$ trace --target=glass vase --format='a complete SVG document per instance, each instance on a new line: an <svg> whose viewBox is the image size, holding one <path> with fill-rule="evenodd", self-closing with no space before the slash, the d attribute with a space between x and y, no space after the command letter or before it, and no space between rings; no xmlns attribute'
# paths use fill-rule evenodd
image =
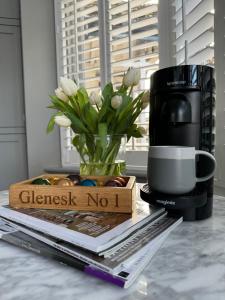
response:
<svg viewBox="0 0 225 300"><path fill-rule="evenodd" d="M126 169L125 157L126 151L126 145L127 139L126 135L104 135L104 136L85 134L82 134L74 136L73 143L80 155L80 175L105 176L119 176L124 174Z"/></svg>

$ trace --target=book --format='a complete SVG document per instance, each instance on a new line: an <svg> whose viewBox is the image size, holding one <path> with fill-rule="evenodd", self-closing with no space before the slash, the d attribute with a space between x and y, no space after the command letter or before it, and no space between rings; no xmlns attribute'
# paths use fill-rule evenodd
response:
<svg viewBox="0 0 225 300"><path fill-rule="evenodd" d="M145 202L140 199L136 203L136 208L133 214L118 213L98 212L67 211L40 209L17 209L11 208L7 205L0 207L0 216L4 218L28 227L43 233L77 246L96 253L102 253L122 241L149 222L154 220L164 213L164 208L154 207Z"/></svg>
<svg viewBox="0 0 225 300"><path fill-rule="evenodd" d="M155 244L181 222L183 220L180 218L169 218L165 212L163 215L156 219L156 220L146 224L141 230L132 235L121 244L118 245L108 253L106 257L101 257L86 250L77 247L69 243L57 239L36 231L28 228L24 226L13 223L7 220L0 219L7 224L26 234L35 238L59 250L83 261L94 265L104 271L114 274L118 273L120 271L124 264L134 259L149 248Z"/></svg>
<svg viewBox="0 0 225 300"><path fill-rule="evenodd" d="M149 247L147 251L143 252L139 252L139 255L134 259L124 264L122 269L117 274L113 274L104 271L100 269L95 266L67 254L39 240L20 231L7 223L5 223L3 219L0 219L0 239L4 240L4 241L19 247L24 248L33 252L40 255L54 259L60 262L75 268L86 273L87 274L106 281L120 287L126 288L130 286L136 279L149 262L160 247L166 238L169 233L168 232L155 243Z"/></svg>

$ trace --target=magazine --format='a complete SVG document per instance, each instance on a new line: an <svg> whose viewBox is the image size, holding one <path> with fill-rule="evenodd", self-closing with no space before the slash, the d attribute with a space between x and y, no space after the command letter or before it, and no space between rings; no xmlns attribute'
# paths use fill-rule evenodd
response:
<svg viewBox="0 0 225 300"><path fill-rule="evenodd" d="M135 280L146 266L165 240L168 233L159 239L158 242L153 245L146 251L137 256L137 258L132 260L128 263L124 264L120 272L114 275L108 272L103 271L95 266L73 257L54 248L49 245L42 242L32 237L7 224L2 220L0 220L0 239L1 239L9 243L26 249L32 251L37 254L42 255L46 257L52 258L60 262L73 267L90 275L99 278L108 282L116 285L120 287L126 288L130 286Z"/></svg>
<svg viewBox="0 0 225 300"><path fill-rule="evenodd" d="M8 205L0 207L0 216L4 218L28 227L61 240L71 243L79 247L84 248L96 253L101 252L120 242L138 229L142 227L147 223L157 218L165 212L164 208L149 206L149 204L139 199L136 203L136 211L132 214L119 213L97 212L67 211L40 209L14 209L9 207Z"/></svg>
<svg viewBox="0 0 225 300"><path fill-rule="evenodd" d="M138 231L135 235L133 235L122 244L109 254L107 254L107 257L100 257L97 255L83 249L77 247L73 245L46 235L36 231L0 218L0 220L29 235L51 246L83 261L94 265L100 268L100 269L114 274L120 271L125 262L126 263L140 255L140 252L144 252L148 248L154 244L165 235L172 230L174 226L181 222L182 219L173 218L167 217L165 213L160 217L156 220L144 226L142 230Z"/></svg>

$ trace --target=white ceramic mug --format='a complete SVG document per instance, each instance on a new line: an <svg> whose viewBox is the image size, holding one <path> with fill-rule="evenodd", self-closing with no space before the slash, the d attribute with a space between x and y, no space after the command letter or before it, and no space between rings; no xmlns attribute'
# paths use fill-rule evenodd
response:
<svg viewBox="0 0 225 300"><path fill-rule="evenodd" d="M201 150L197 150L193 147L173 146L151 146L149 149L148 169L149 183L152 189L159 192L171 194L182 194L187 193L193 190L197 182L201 182L205 181L209 179L213 176L215 171L216 163L214 156L207 152ZM210 173L201 178L196 177L196 155L203 155L213 162L213 169Z"/></svg>

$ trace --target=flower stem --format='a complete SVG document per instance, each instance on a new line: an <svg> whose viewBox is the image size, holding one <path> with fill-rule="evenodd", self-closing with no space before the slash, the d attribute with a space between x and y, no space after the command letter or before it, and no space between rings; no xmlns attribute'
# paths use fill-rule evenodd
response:
<svg viewBox="0 0 225 300"><path fill-rule="evenodd" d="M128 96L130 97L133 90L134 85L132 85L129 92Z"/></svg>

